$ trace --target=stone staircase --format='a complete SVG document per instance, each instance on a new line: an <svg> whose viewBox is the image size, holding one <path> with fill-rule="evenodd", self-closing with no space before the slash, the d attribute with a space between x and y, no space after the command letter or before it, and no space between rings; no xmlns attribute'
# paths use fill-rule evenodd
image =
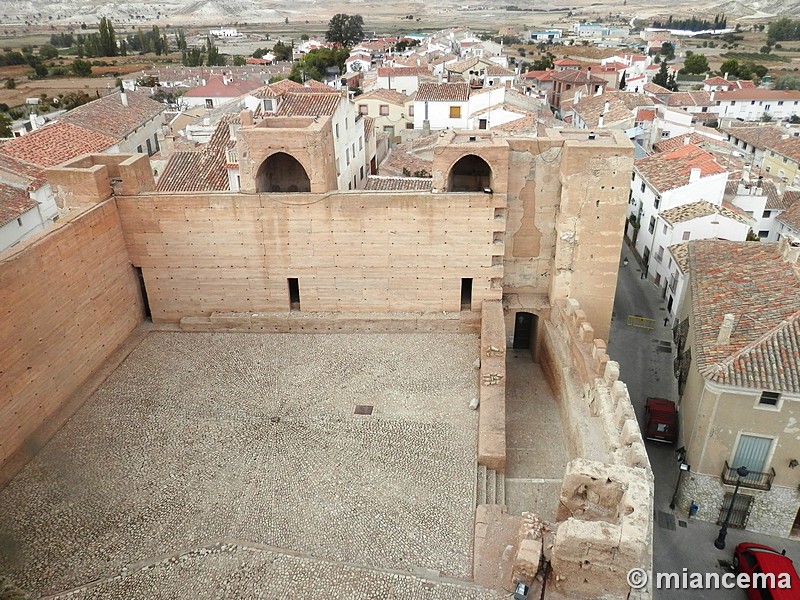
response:
<svg viewBox="0 0 800 600"><path fill-rule="evenodd" d="M492 469L488 469L483 465L478 465L476 477L476 506L482 504L488 504L505 505L505 477L503 473L498 473Z"/></svg>

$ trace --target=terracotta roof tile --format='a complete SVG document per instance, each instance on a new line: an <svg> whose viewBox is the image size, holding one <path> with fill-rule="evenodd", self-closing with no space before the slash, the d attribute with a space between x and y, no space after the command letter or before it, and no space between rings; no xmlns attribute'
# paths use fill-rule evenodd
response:
<svg viewBox="0 0 800 600"><path fill-rule="evenodd" d="M732 127L720 127L721 131L743 141L748 144L760 149L777 139L786 131L778 127L771 126L747 127Z"/></svg>
<svg viewBox="0 0 800 600"><path fill-rule="evenodd" d="M413 66L411 67L379 67L377 70L377 77L421 76L432 76L432 72L425 66Z"/></svg>
<svg viewBox="0 0 800 600"><path fill-rule="evenodd" d="M796 90L771 90L760 88L745 88L722 92L717 92L715 96L716 101L766 100L783 101L800 101L800 91Z"/></svg>
<svg viewBox="0 0 800 600"><path fill-rule="evenodd" d="M396 91L383 88L376 88L357 97L354 101L357 102L363 99L379 99L397 105L403 105L411 99L411 96L406 95Z"/></svg>
<svg viewBox="0 0 800 600"><path fill-rule="evenodd" d="M58 122L32 132L24 136L11 140L0 147L0 153L28 162L41 167L49 167L54 166L83 154L92 153L100 153L117 144L117 140L106 135L92 131L70 123Z"/></svg>
<svg viewBox="0 0 800 600"><path fill-rule="evenodd" d="M430 191L432 187L433 178L403 177L375 176L368 176L365 188L366 191Z"/></svg>
<svg viewBox="0 0 800 600"><path fill-rule="evenodd" d="M16 187L0 183L0 227L1 227L19 217L26 212L38 206L37 202L31 199L27 191Z"/></svg>
<svg viewBox="0 0 800 600"><path fill-rule="evenodd" d="M338 92L328 93L309 93L303 92L291 92L286 94L277 111L275 116L330 116L334 114L342 98Z"/></svg>
<svg viewBox="0 0 800 600"><path fill-rule="evenodd" d="M668 247L668 249L671 254L676 265L681 272L685 274L688 272L688 252L689 242L683 242Z"/></svg>
<svg viewBox="0 0 800 600"><path fill-rule="evenodd" d="M578 113L589 128L599 127L599 118L603 116L605 128L621 122L634 118L634 110L640 106L653 106L653 101L650 97L640 94L621 92L610 91L598 96L586 96L573 106L574 112ZM608 102L608 111L606 111L606 102Z"/></svg>
<svg viewBox="0 0 800 600"><path fill-rule="evenodd" d="M164 105L142 94L134 92L126 92L127 106L123 105L120 92L116 92L76 108L63 115L59 121L70 123L106 135L119 141L138 128L159 116L165 109Z"/></svg>
<svg viewBox="0 0 800 600"><path fill-rule="evenodd" d="M465 102L468 100L470 89L468 83L424 83L419 86L416 97L416 101L440 101Z"/></svg>
<svg viewBox="0 0 800 600"><path fill-rule="evenodd" d="M585 84L589 83L596 84L605 85L607 84L606 80L592 75L591 72L582 70L566 70L564 71L554 73L551 77L552 80L564 83L579 84Z"/></svg>
<svg viewBox="0 0 800 600"><path fill-rule="evenodd" d="M690 143L670 152L658 153L635 161L635 168L650 184L658 192L663 192L680 187L688 184L692 168L700 168L702 178L727 172L718 164L710 153Z"/></svg>
<svg viewBox="0 0 800 600"><path fill-rule="evenodd" d="M43 168L34 164L20 160L11 156L3 154L0 147L0 170L23 178L28 181L28 189L32 191L39 189L47 183Z"/></svg>
<svg viewBox="0 0 800 600"><path fill-rule="evenodd" d="M202 150L197 151L177 152L171 156L156 186L156 190L162 192L219 191L229 190L225 150L230 146L230 124L239 122L239 115L225 115L217 125L211 138Z"/></svg>
<svg viewBox="0 0 800 600"><path fill-rule="evenodd" d="M795 199L777 218L777 220L787 225L796 231L800 231L800 203Z"/></svg>
<svg viewBox="0 0 800 600"><path fill-rule="evenodd" d="M699 372L707 379L717 383L760 390L800 392L800 269L782 259L779 243L732 242L716 240L696 240L689 243L689 261L694 342L693 350ZM725 314L734 314L735 321L729 344L717 344L718 333Z"/></svg>
<svg viewBox="0 0 800 600"><path fill-rule="evenodd" d="M712 204L704 200L678 206L661 212L660 215L667 223L674 224L685 222L699 218L716 214L746 224L750 224L753 222L744 216L724 206L720 206Z"/></svg>
<svg viewBox="0 0 800 600"><path fill-rule="evenodd" d="M263 86L263 84L255 81L231 79L227 84L223 81L223 76L212 76L205 84L194 88L188 91L183 95L187 97L214 98L231 98L241 96Z"/></svg>
<svg viewBox="0 0 800 600"><path fill-rule="evenodd" d="M800 163L800 137L794 137L794 136L787 139L780 139L767 145L766 147L768 151L773 151L777 154L784 156L797 163Z"/></svg>
<svg viewBox="0 0 800 600"><path fill-rule="evenodd" d="M669 152L677 150L688 143L700 147L704 145L712 146L724 150L728 151L728 147L727 143L704 135L696 132L693 132L672 137L655 143L653 147L656 152Z"/></svg>
<svg viewBox="0 0 800 600"><path fill-rule="evenodd" d="M724 78L719 76L715 76L707 79L703 81L703 84L710 85L723 85L732 86L733 84L729 81Z"/></svg>
<svg viewBox="0 0 800 600"><path fill-rule="evenodd" d="M687 92L674 92L670 94L667 100L667 105L673 107L711 106L713 104L711 100L711 93L704 91L689 91Z"/></svg>

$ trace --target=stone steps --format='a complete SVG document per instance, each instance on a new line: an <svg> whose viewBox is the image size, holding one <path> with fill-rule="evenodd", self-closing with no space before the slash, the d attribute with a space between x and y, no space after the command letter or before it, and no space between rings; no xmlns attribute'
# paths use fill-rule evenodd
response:
<svg viewBox="0 0 800 600"><path fill-rule="evenodd" d="M505 505L505 477L503 473L498 473L493 469L489 469L484 465L478 465L476 479L476 492L475 496L476 506L482 504Z"/></svg>

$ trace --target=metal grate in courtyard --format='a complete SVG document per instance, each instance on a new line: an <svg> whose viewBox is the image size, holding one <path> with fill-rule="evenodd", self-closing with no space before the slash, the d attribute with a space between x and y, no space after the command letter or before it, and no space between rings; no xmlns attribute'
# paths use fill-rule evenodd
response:
<svg viewBox="0 0 800 600"><path fill-rule="evenodd" d="M354 414L357 415L372 415L373 411L373 405L355 405Z"/></svg>

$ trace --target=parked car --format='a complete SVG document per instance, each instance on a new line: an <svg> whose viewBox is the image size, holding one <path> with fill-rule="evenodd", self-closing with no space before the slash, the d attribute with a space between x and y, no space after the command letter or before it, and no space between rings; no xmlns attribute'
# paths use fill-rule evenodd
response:
<svg viewBox="0 0 800 600"><path fill-rule="evenodd" d="M751 587L746 590L749 600L800 600L800 580L792 560L785 555L785 550L781 552L771 547L753 543L745 542L738 545L735 549L733 559L734 568L740 573L747 573L752 580L754 574L774 574L774 580L767 578L767 587ZM786 583L786 573L789 577L789 587L781 586L781 582Z"/></svg>
<svg viewBox="0 0 800 600"><path fill-rule="evenodd" d="M676 404L672 401L662 398L648 397L645 406L646 411L645 418L645 435L646 439L673 444L678 440L678 416Z"/></svg>

